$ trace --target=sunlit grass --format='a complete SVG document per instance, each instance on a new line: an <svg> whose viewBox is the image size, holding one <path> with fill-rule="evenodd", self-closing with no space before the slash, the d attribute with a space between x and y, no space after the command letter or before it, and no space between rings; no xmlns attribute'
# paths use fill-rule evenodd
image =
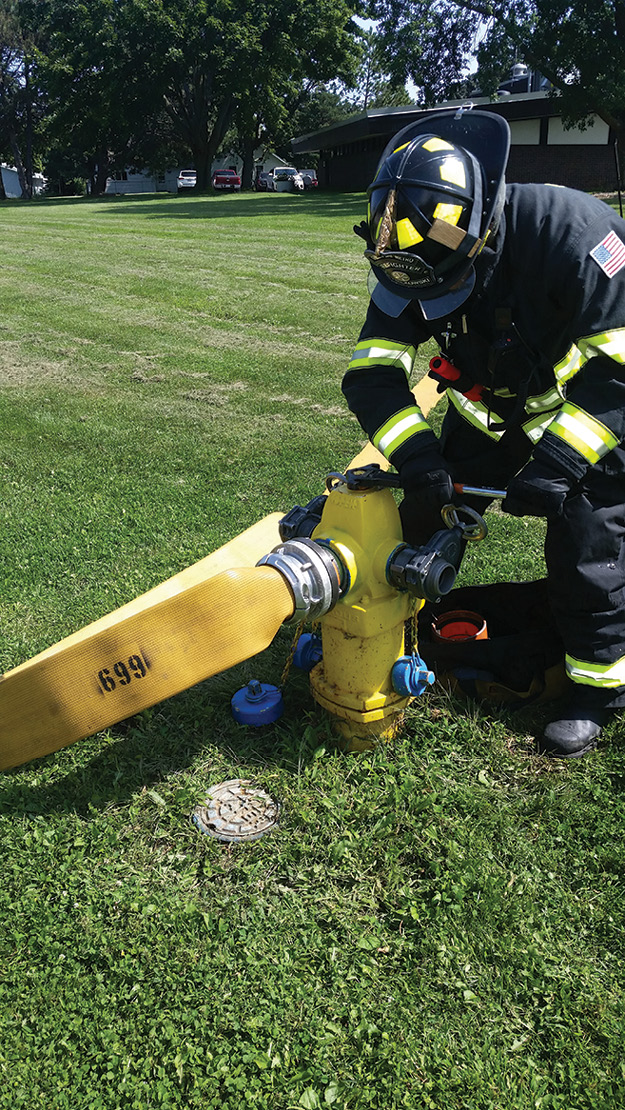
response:
<svg viewBox="0 0 625 1110"><path fill-rule="evenodd" d="M309 695L307 676L292 669L285 688L285 716L269 730L242 730L230 719L230 697L251 676L279 683L292 640L285 628L266 653L109 731L0 778L0 1106L62 1110L293 1108L503 1110L616 1110L624 1101L623 927L624 765L620 723L613 724L601 754L570 767L533 757L533 738L547 711L487 710L437 692L415 703L398 738L360 756L341 755ZM270 511L303 503L322 489L327 472L346 467L364 438L343 402L339 384L366 309L365 269L351 225L363 216L362 196L155 198L3 205L0 284L1 662L5 670L207 554ZM235 849L199 835L188 816L213 784L235 777L256 779L282 806L280 825L269 837ZM524 580L543 574L541 525L490 513L490 538L470 550L460 582Z"/></svg>

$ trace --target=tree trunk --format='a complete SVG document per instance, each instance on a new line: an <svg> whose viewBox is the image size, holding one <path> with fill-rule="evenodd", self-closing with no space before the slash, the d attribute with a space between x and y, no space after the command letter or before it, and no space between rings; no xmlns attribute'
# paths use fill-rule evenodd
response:
<svg viewBox="0 0 625 1110"><path fill-rule="evenodd" d="M97 155L97 165L95 174L92 179L94 192L94 195L101 196L105 194L110 167L110 161L109 152L107 146L103 144L98 150Z"/></svg>
<svg viewBox="0 0 625 1110"><path fill-rule="evenodd" d="M30 199L28 189L28 185L24 165L22 159L19 143L15 132L11 129L9 135L10 144L14 162L18 175L22 199Z"/></svg>
<svg viewBox="0 0 625 1110"><path fill-rule="evenodd" d="M33 181L33 132L32 109L32 98L30 82L30 65L27 59L24 60L24 88L26 107L26 158L25 171L28 196L31 200L34 194Z"/></svg>
<svg viewBox="0 0 625 1110"><path fill-rule="evenodd" d="M243 139L243 164L241 178L242 190L250 190L253 186L254 160L254 152L256 148L257 140L254 136Z"/></svg>
<svg viewBox="0 0 625 1110"><path fill-rule="evenodd" d="M193 161L196 172L196 192L207 192L210 186L211 171L212 159L210 155L208 147L205 142L192 146Z"/></svg>
<svg viewBox="0 0 625 1110"><path fill-rule="evenodd" d="M207 153L209 161L208 171L210 175L210 167L220 148L231 121L235 104L233 96L229 96L220 106L216 119L211 132L208 138Z"/></svg>

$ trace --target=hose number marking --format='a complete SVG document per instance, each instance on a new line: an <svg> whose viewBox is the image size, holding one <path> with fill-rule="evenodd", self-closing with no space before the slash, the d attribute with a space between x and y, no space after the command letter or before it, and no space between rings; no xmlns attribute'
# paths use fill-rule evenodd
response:
<svg viewBox="0 0 625 1110"><path fill-rule="evenodd" d="M115 690L118 685L123 687L129 685L131 681L145 678L149 666L146 659L139 653L130 656L126 662L120 660L112 664L111 668L102 668L97 675L97 679L100 689L107 693Z"/></svg>

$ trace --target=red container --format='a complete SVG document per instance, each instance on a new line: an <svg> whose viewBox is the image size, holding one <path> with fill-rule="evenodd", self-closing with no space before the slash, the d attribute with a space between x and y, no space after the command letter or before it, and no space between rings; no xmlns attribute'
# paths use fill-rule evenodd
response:
<svg viewBox="0 0 625 1110"><path fill-rule="evenodd" d="M445 612L435 619L432 624L432 630L434 638L440 641L451 641L458 642L483 639L488 639L488 631L485 619L478 614L470 611L459 610Z"/></svg>

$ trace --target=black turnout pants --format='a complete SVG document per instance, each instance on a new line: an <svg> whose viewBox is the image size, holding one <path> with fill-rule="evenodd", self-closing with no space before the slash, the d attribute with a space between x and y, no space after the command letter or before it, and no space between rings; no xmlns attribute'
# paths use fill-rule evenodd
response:
<svg viewBox="0 0 625 1110"><path fill-rule="evenodd" d="M568 670L586 704L616 708L625 706L625 451L618 446L601 462L591 467L582 481L572 485L572 491L565 501L562 515L548 522L544 549L550 602L557 625L565 645ZM450 406L444 422L441 437L442 449L454 481L503 489L531 455L531 447L523 433L508 433L497 442L470 425ZM484 511L488 501L466 498L479 511Z"/></svg>

